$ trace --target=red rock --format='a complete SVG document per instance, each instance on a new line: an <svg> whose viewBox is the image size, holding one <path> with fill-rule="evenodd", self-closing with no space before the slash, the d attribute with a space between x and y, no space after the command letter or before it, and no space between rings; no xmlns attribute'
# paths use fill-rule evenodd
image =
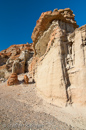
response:
<svg viewBox="0 0 86 130"><path fill-rule="evenodd" d="M29 80L28 76L26 75L24 75L24 83L27 84L28 84Z"/></svg>
<svg viewBox="0 0 86 130"><path fill-rule="evenodd" d="M18 77L16 73L12 73L10 77L8 79L7 84L8 86L20 84L19 83Z"/></svg>
<svg viewBox="0 0 86 130"><path fill-rule="evenodd" d="M5 75L8 73L11 72L12 72L12 66L15 60L19 59L21 52L27 50L30 54L31 52L30 57L33 51L33 44L31 43L32 44L27 43L27 44L13 45L12 45L8 48L0 52L0 70L3 71L4 71ZM17 72L20 73L24 72L22 68L20 67L20 70ZM23 65L23 60L20 61L21 66ZM26 67L25 65L24 68ZM6 70L7 72L6 74Z"/></svg>
<svg viewBox="0 0 86 130"><path fill-rule="evenodd" d="M42 13L39 19L38 21L37 19L36 26L33 31L32 36L33 37L31 37L34 43L35 44L38 40L45 30L47 30L53 20L60 20L64 22L72 24L74 28L77 28L78 26L76 23L75 19L74 21L74 16L76 15L74 15L72 10L68 8L64 9L61 9L57 11L52 11L54 12L50 11L49 11ZM66 17L65 15L66 13Z"/></svg>

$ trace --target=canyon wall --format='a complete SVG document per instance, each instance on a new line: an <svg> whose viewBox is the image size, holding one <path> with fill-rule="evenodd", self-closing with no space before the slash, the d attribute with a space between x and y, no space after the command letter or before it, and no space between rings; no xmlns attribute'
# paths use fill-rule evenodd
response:
<svg viewBox="0 0 86 130"><path fill-rule="evenodd" d="M75 20L74 19L75 16L72 11L68 8L64 9L60 9L60 10L55 9L52 13L52 11L47 11L49 12L42 13L39 19L36 24L36 26L33 31L32 36L34 51L34 57L30 65L29 66L29 72L36 82L36 86L38 90L41 94L46 100L56 105L62 106L64 105L76 103L83 104L83 106L86 102L86 83L85 85L86 69L85 62L86 62L85 58L86 54L85 50L86 38L86 25L83 26L79 28Z"/></svg>

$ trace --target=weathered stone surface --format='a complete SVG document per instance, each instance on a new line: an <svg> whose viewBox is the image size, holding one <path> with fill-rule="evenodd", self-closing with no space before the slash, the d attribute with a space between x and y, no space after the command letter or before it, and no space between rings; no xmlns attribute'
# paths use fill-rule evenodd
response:
<svg viewBox="0 0 86 130"><path fill-rule="evenodd" d="M12 73L10 77L8 79L7 84L8 86L15 85L19 84L19 81L16 73Z"/></svg>
<svg viewBox="0 0 86 130"><path fill-rule="evenodd" d="M25 61L21 61L21 59L18 59L14 61L12 67L12 73L15 73L20 74L25 72Z"/></svg>
<svg viewBox="0 0 86 130"><path fill-rule="evenodd" d="M23 73L27 71L28 71L28 65L27 63L29 59L33 56L33 44L30 44L26 43L28 44L14 45L13 45L8 48L7 49L0 52L0 72L1 74L3 70L4 75L4 79L5 78L8 78L11 72L13 71L13 73L17 73L18 74ZM0 77L2 77L3 79L3 77L0 73ZM15 72L14 70L15 68Z"/></svg>
<svg viewBox="0 0 86 130"><path fill-rule="evenodd" d="M0 72L2 67L4 71L7 67L7 71L11 72L12 71L13 73L10 78L9 78L7 83L8 85L12 85L18 83L17 74L18 73L22 73L26 71L25 69L28 65L29 76L34 80L35 80L37 89L46 100L56 105L60 106L64 106L70 104L76 103L77 104L86 105L86 79L85 81L86 75L86 25L83 26L79 28L75 20L74 21L75 14L74 16L73 11L68 8L64 9L54 9L54 11L49 11L41 14L40 18L39 19L36 24L36 26L32 34L33 45L29 45L28 43L25 45L17 46L13 46L1 52L0 55L1 61L3 61L3 63L0 62L1 67ZM24 82L28 84L28 78L25 74L24 78ZM34 55L32 58L32 53L34 49ZM2 75L4 75L3 71L2 73L1 71Z"/></svg>
<svg viewBox="0 0 86 130"><path fill-rule="evenodd" d="M70 68L68 71L69 76L71 85L70 87L70 91L69 89L68 92L70 94L69 90L70 92L71 90L71 94L72 100L74 103L80 103L82 105L86 105L86 80L85 81L86 73L86 57L85 59L86 55L86 25L83 26L75 30L74 34L71 36L73 37L69 36L70 38L70 42L72 42L71 50L70 53L71 51L71 56L69 60L69 64ZM74 39L73 41L71 40Z"/></svg>
<svg viewBox="0 0 86 130"><path fill-rule="evenodd" d="M50 11L43 13L42 14L37 22L36 26L33 31L32 36L33 43L35 55L29 66L29 71L33 78L35 79L37 88L41 93L46 100L56 105L61 106L74 103L86 105L86 87L85 89L86 81L85 79L86 75L86 29L86 25L83 26L79 28L74 19L75 16L72 11L68 8L64 9L60 9L60 10L55 9L52 13L52 11Z"/></svg>
<svg viewBox="0 0 86 130"><path fill-rule="evenodd" d="M27 84L28 84L29 80L28 76L26 75L24 75L24 83Z"/></svg>
<svg viewBox="0 0 86 130"><path fill-rule="evenodd" d="M32 35L32 39L34 44L36 44L36 43L43 34L45 30L46 31L48 28L52 23L52 21L56 20L61 21L67 23L71 25L71 23L74 29L78 27L78 24L77 26L75 19L74 21L74 16L76 16L72 13L74 12L72 11L68 8L67 8L63 10L53 11L54 12L50 11L42 13L39 19L38 21L37 19L36 27L35 27L33 32Z"/></svg>
<svg viewBox="0 0 86 130"><path fill-rule="evenodd" d="M46 97L51 99L53 103L54 101L54 100L58 98L57 102L58 102L59 105L63 105L64 102L64 105L67 99L66 87L68 86L64 85L69 83L65 83L67 79L66 78L68 78L63 76L65 75L65 76L67 75L63 59L62 55L66 52L63 51L66 51L61 49L63 36L65 37L64 33L62 31L58 26L58 30L56 26L56 28L53 33L49 42L49 45L51 41L52 45L51 43L50 48L49 52L47 48L46 54L43 55L41 61L40 58L38 63L37 61L37 67L35 71L35 79L38 90L40 90ZM64 82L64 77L65 79L65 80ZM49 46L48 47L49 49Z"/></svg>
<svg viewBox="0 0 86 130"><path fill-rule="evenodd" d="M2 69L0 72L0 78L4 78L5 74L5 73Z"/></svg>
<svg viewBox="0 0 86 130"><path fill-rule="evenodd" d="M29 65L28 69L30 77L32 77L33 80L36 69L34 68L36 68L36 64L39 58L37 57L33 57Z"/></svg>

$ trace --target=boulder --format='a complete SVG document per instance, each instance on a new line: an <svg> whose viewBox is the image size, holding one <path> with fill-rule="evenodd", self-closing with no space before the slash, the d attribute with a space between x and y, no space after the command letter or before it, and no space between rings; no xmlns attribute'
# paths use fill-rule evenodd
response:
<svg viewBox="0 0 86 130"><path fill-rule="evenodd" d="M20 84L19 83L18 77L16 73L12 73L10 77L8 79L7 84L8 86Z"/></svg>

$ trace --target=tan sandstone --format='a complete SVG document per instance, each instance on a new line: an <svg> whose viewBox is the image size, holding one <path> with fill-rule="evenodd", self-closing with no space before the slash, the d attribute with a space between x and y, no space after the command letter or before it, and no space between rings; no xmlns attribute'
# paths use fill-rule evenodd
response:
<svg viewBox="0 0 86 130"><path fill-rule="evenodd" d="M74 18L75 16L72 10L68 8L64 9L60 9L60 10L55 9L52 13L52 11L47 11L49 12L42 13L39 19L36 24L36 26L33 31L32 36L34 51L35 56L34 57L34 63L33 60L29 66L29 71L32 75L32 77L34 77L36 83L37 89L41 94L43 98L52 103L59 106L63 106L75 103L75 104L86 105L86 79L85 81L86 73L86 45L86 25L83 26L79 28Z"/></svg>

